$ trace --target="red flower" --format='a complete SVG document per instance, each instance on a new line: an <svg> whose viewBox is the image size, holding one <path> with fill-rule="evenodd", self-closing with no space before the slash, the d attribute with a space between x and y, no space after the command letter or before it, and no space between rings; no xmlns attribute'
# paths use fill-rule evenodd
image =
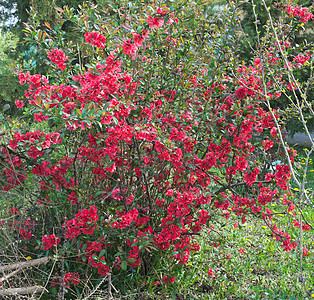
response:
<svg viewBox="0 0 314 300"><path fill-rule="evenodd" d="M207 272L210 277L215 277L216 273L212 270L214 269L209 269L208 272Z"/></svg>
<svg viewBox="0 0 314 300"><path fill-rule="evenodd" d="M269 182L273 179L274 175L270 173L267 173L265 176L265 180Z"/></svg>
<svg viewBox="0 0 314 300"><path fill-rule="evenodd" d="M12 207L10 208L10 212L12 215L16 215L20 212L18 212L18 208L16 207Z"/></svg>
<svg viewBox="0 0 314 300"><path fill-rule="evenodd" d="M28 80L29 82L30 76L29 72L28 72L25 74L21 72L19 72L19 83L22 85L24 85Z"/></svg>
<svg viewBox="0 0 314 300"><path fill-rule="evenodd" d="M24 106L24 102L20 100L16 100L15 103L15 104L17 107L18 108L22 108Z"/></svg>
<svg viewBox="0 0 314 300"><path fill-rule="evenodd" d="M168 285L172 283L174 283L176 278L172 276L173 277L169 277L166 275L162 277L162 280L164 284Z"/></svg>
<svg viewBox="0 0 314 300"><path fill-rule="evenodd" d="M272 137L276 138L277 136L277 128L275 127L273 127L270 132L270 133L272 136Z"/></svg>
<svg viewBox="0 0 314 300"><path fill-rule="evenodd" d="M242 86L238 88L236 92L236 95L238 99L243 99L247 94L247 89L244 87Z"/></svg>
<svg viewBox="0 0 314 300"><path fill-rule="evenodd" d="M98 274L103 275L101 276L106 276L110 270L110 267L107 265L106 264L105 257L102 257L97 263L98 257L94 254L90 256L89 261L90 265L98 269Z"/></svg>
<svg viewBox="0 0 314 300"><path fill-rule="evenodd" d="M304 246L303 251L303 255L306 256L308 255L308 251Z"/></svg>
<svg viewBox="0 0 314 300"><path fill-rule="evenodd" d="M262 142L262 143L264 147L265 152L266 151L273 147L274 143L274 142L268 139L267 139Z"/></svg>
<svg viewBox="0 0 314 300"><path fill-rule="evenodd" d="M255 66L258 68L262 65L261 64L260 58L256 58L254 61Z"/></svg>

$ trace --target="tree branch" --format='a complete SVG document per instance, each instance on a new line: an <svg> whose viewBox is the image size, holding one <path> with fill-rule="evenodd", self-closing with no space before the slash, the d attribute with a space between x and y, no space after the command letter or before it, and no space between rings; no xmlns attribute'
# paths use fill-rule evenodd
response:
<svg viewBox="0 0 314 300"><path fill-rule="evenodd" d="M6 296L31 294L42 292L44 290L46 290L43 287L39 286L31 286L29 287L13 288L9 288L4 290L0 289L0 296Z"/></svg>
<svg viewBox="0 0 314 300"><path fill-rule="evenodd" d="M21 269L31 267L36 266L47 263L49 259L48 257L45 257L25 262L20 262L3 266L0 267L0 272L4 272L13 270L17 269Z"/></svg>

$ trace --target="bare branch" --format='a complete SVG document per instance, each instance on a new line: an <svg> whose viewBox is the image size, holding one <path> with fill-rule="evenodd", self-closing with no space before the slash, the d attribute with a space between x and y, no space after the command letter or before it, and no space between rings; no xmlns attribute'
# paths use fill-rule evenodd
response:
<svg viewBox="0 0 314 300"><path fill-rule="evenodd" d="M29 261L16 263L3 266L0 267L0 272L4 272L13 270L18 269L22 269L26 268L40 265L45 264L48 262L49 258L48 257L44 257L42 258L41 258Z"/></svg>
<svg viewBox="0 0 314 300"><path fill-rule="evenodd" d="M4 290L0 289L0 296L6 296L21 295L32 294L41 292L45 290L43 287L39 286L29 286L31 287L13 288L9 288Z"/></svg>

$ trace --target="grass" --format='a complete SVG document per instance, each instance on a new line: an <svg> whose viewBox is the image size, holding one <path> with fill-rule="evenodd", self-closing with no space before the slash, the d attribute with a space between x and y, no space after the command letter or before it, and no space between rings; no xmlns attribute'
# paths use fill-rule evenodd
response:
<svg viewBox="0 0 314 300"><path fill-rule="evenodd" d="M218 248L211 246L209 238L204 237L199 241L202 245L202 251L193 256L187 268L190 274L195 274L192 280L180 282L185 288L186 294L189 291L194 290L193 296L199 299L306 299L311 299L312 295L314 299L314 277L313 258L314 244L313 237L308 233L304 233L304 244L310 253L302 260L302 275L306 279L305 288L298 280L300 273L299 249L288 252L284 252L277 241L275 241L269 230L265 227L263 223L251 220L243 225L239 225L237 229L231 224L227 224L222 231L215 231L216 238L220 237L220 245ZM286 223L285 230L289 232L294 238L297 238L297 231ZM206 273L207 269L212 269L217 273L217 278L210 278Z"/></svg>
<svg viewBox="0 0 314 300"><path fill-rule="evenodd" d="M314 151L310 154L308 168L306 176L307 182L309 187L312 188L314 187ZM299 146L295 148L298 152L296 159L297 167L298 165L300 169L304 168L304 167L306 163L306 154L308 150L308 148Z"/></svg>

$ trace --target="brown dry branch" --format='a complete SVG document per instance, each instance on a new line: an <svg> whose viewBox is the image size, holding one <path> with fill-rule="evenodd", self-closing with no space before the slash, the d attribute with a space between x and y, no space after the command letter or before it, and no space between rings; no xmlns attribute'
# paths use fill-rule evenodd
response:
<svg viewBox="0 0 314 300"><path fill-rule="evenodd" d="M48 262L49 258L48 257L45 257L41 258L30 261L16 263L5 265L0 267L0 272L12 271L12 272L0 278L0 283L6 280L15 275L19 272L26 268L40 265L45 264ZM0 289L0 296L24 295L27 295L37 293L41 293L47 290L44 287L40 286L30 286L28 287L12 288L4 289Z"/></svg>
<svg viewBox="0 0 314 300"><path fill-rule="evenodd" d="M12 272L7 275L4 276L0 278L0 283L2 283L2 282L7 280L11 277L13 276L20 271L20 269L16 269L16 270Z"/></svg>
<svg viewBox="0 0 314 300"><path fill-rule="evenodd" d="M27 295L41 292L45 290L43 287L39 286L31 286L29 287L13 288L3 289L5 290L0 289L0 296L5 296L22 295Z"/></svg>
<svg viewBox="0 0 314 300"><path fill-rule="evenodd" d="M49 258L47 257L42 257L44 258L35 259L30 261L22 262L6 265L0 267L0 272L4 272L13 270L18 269L22 269L26 268L40 265L45 264L48 262Z"/></svg>

